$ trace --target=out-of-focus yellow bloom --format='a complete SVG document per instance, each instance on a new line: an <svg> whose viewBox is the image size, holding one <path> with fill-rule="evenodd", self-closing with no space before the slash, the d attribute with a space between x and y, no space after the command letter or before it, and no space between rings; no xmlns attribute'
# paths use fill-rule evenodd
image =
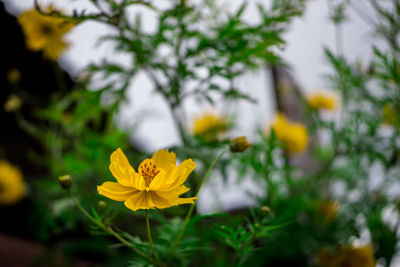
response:
<svg viewBox="0 0 400 267"><path fill-rule="evenodd" d="M289 121L283 113L278 113L274 122L273 123L272 128L276 135L278 140L282 143L286 151L294 153L299 153L303 151L307 148L308 142L308 133L306 128L303 124L299 123L293 123ZM267 126L265 133L267 135L269 135L271 128Z"/></svg>
<svg viewBox="0 0 400 267"><path fill-rule="evenodd" d="M230 151L234 153L244 152L246 150L253 145L251 144L253 143L248 142L246 137L244 136L239 136L241 137L237 137L231 140L230 147Z"/></svg>
<svg viewBox="0 0 400 267"><path fill-rule="evenodd" d="M73 183L73 181L72 176L67 174L67 175L60 176L58 179L59 183L62 187L64 189L70 189L72 187Z"/></svg>
<svg viewBox="0 0 400 267"><path fill-rule="evenodd" d="M97 187L98 193L111 199L117 201L124 201L125 206L134 211L141 209L152 209L156 208L161 209L171 207L180 204L193 204L197 197L185 198L178 197L190 189L183 185L191 172L195 169L196 165L192 159L188 159L184 161L178 166L176 164L176 157L174 153L167 150L159 150L153 155L151 159L146 159L138 166L138 174L129 163L123 151L120 148L111 154L111 163L109 168L114 177L116 178L117 182L106 182Z"/></svg>
<svg viewBox="0 0 400 267"><path fill-rule="evenodd" d="M382 114L384 122L385 123L391 125L399 125L400 113L400 104L396 110L392 105L388 104L387 104L383 107Z"/></svg>
<svg viewBox="0 0 400 267"><path fill-rule="evenodd" d="M11 164L4 160L0 160L0 205L9 205L14 204L20 201L24 197L26 190L26 185L24 181L21 173L19 169Z"/></svg>
<svg viewBox="0 0 400 267"><path fill-rule="evenodd" d="M324 267L375 267L375 260L372 245L364 245L366 246L356 247L350 246L340 247L336 248L333 252L326 250L322 250L317 253L317 261L319 266Z"/></svg>
<svg viewBox="0 0 400 267"><path fill-rule="evenodd" d="M337 203L333 201L322 201L317 204L317 210L318 212L322 217L326 223L329 223L330 222L336 217L339 207L338 203Z"/></svg>
<svg viewBox="0 0 400 267"><path fill-rule="evenodd" d="M193 125L193 132L195 135L203 137L205 141L214 141L218 139L222 135L226 132L229 125L228 118L224 116L220 116L216 114L212 113L205 113L205 114L195 119Z"/></svg>
<svg viewBox="0 0 400 267"><path fill-rule="evenodd" d="M337 99L333 96L332 96L325 94L319 93L315 93L308 97L307 100L308 104L314 109L318 110L323 109L332 111L336 109L337 105Z"/></svg>
<svg viewBox="0 0 400 267"><path fill-rule="evenodd" d="M270 207L266 206L262 206L261 209L262 212L266 215L268 215L271 211Z"/></svg>
<svg viewBox="0 0 400 267"><path fill-rule="evenodd" d="M103 210L107 208L107 203L105 201L101 200L98 202L98 206L97 204L98 209Z"/></svg>
<svg viewBox="0 0 400 267"><path fill-rule="evenodd" d="M16 68L13 68L9 70L7 74L7 79L9 83L14 84L19 82L21 77L21 75L20 71Z"/></svg>
<svg viewBox="0 0 400 267"><path fill-rule="evenodd" d="M18 110L21 106L22 105L22 101L19 96L13 94L11 95L10 95L6 102L4 104L4 109L6 112L10 112Z"/></svg>
<svg viewBox="0 0 400 267"><path fill-rule="evenodd" d="M23 30L25 36L27 48L33 51L43 51L45 56L46 57L53 60L57 59L62 52L68 47L68 43L63 40L63 36L72 29L73 23L69 22L62 18L58 18L42 15L35 8L22 13L19 17L18 20ZM52 10L51 6L47 9Z"/></svg>

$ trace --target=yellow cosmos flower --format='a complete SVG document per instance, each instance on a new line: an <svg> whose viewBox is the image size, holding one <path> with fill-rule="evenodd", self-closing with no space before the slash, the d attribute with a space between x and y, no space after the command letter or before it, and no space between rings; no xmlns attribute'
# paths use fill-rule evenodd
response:
<svg viewBox="0 0 400 267"><path fill-rule="evenodd" d="M349 246L336 248L333 252L325 250L322 250L317 253L317 258L318 266L325 267L375 267L375 260L372 245L364 245L366 246L357 247Z"/></svg>
<svg viewBox="0 0 400 267"><path fill-rule="evenodd" d="M283 145L286 151L294 153L299 153L303 151L307 148L308 142L308 133L306 128L303 124L299 123L293 123L289 121L283 113L278 113L274 122L273 123L272 128L276 134L277 138ZM269 135L270 127L267 127L266 131L266 135Z"/></svg>
<svg viewBox="0 0 400 267"><path fill-rule="evenodd" d="M229 125L228 118L224 116L222 116L212 113L206 113L201 116L197 117L194 121L193 126L193 133L198 136L201 136L206 141L215 141L220 137L226 132Z"/></svg>
<svg viewBox="0 0 400 267"><path fill-rule="evenodd" d="M307 99L308 104L314 109L318 110L323 109L332 111L336 109L337 105L337 100L335 97L320 93L317 93L313 94L309 97Z"/></svg>
<svg viewBox="0 0 400 267"><path fill-rule="evenodd" d="M156 208L161 209L183 204L192 204L197 197L185 198L178 197L190 189L183 185L191 172L195 169L196 165L192 159L188 159L184 161L178 166L176 164L176 157L174 153L167 150L159 150L153 155L151 159L145 159L138 167L137 173L131 165L123 152L120 148L111 154L111 163L109 168L114 177L116 178L117 182L106 182L97 187L98 193L111 199L117 201L124 201L125 206L134 211L141 209L152 209Z"/></svg>
<svg viewBox="0 0 400 267"><path fill-rule="evenodd" d="M23 198L25 194L25 190L26 186L21 173L19 169L6 161L2 160L0 163L0 205L9 205L14 204L18 202Z"/></svg>
<svg viewBox="0 0 400 267"><path fill-rule="evenodd" d="M42 15L35 8L22 13L19 17L18 20L23 30L26 40L26 44L27 48L33 51L43 51L45 57L54 60L69 46L63 39L64 34L70 31L74 24L65 20L66 19L51 17ZM51 10L52 6L47 9Z"/></svg>

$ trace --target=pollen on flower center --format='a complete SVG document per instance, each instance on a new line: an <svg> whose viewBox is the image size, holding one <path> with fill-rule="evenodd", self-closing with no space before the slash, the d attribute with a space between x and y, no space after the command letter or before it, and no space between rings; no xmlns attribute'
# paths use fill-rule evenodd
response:
<svg viewBox="0 0 400 267"><path fill-rule="evenodd" d="M157 167L152 159L145 159L139 166L138 170L139 174L140 175L144 178L147 186L149 186L149 185L153 179L160 171Z"/></svg>

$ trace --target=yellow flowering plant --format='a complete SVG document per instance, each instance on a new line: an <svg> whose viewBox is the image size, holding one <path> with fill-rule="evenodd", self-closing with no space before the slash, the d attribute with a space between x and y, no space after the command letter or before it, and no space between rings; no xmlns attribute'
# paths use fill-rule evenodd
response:
<svg viewBox="0 0 400 267"><path fill-rule="evenodd" d="M43 171L30 173L29 181L34 181L28 199L30 211L26 227L35 239L48 244L61 244L56 248L68 248L67 254L99 265L134 266L202 266L206 263L212 266L306 266L319 263L323 266L341 266L365 263L371 267L376 261L390 264L394 257L398 240L395 229L384 220L385 214L396 214L400 211L388 193L399 181L399 131L396 127L380 129L382 122L395 124L396 104L400 98L398 48L398 15L382 9L376 16L386 19L375 32L390 38L391 53L375 49L368 70L347 60L339 45L335 51L325 50L326 57L333 70L328 76L329 88L337 90L337 99L321 93L314 94L304 100L304 93L288 72L287 67L276 52L284 43L283 33L292 19L302 14L306 1L275 0L257 5L258 22L249 23L244 15L249 13L245 3L234 12L219 6L218 1L165 1L89 0L92 12L76 9L68 15L54 9L42 9L36 0L35 10L24 11L18 19L24 33L27 48L42 52L46 58L57 59L68 46L65 37L74 25L90 21L105 24L111 30L99 41L112 43L112 52L130 59L122 64L117 61L97 60L86 69L72 88L57 85L44 105L31 110L37 93L19 88L26 85L25 75L10 78L10 91L3 103L6 119L15 116L18 126L41 141L42 152L22 158L39 164ZM130 96L137 96L138 86L131 86L140 74L145 74L167 107L178 136L173 145L159 149L137 139L135 134L142 126L120 129L116 119ZM249 70L264 70L266 65L270 71L275 98L270 103L278 112L265 130L243 129L232 114L205 113L190 123L186 104L193 100L214 105L216 101L238 114L236 102L256 103L257 95L250 90L242 90L240 81ZM8 187L14 195L6 197L9 203L23 198L24 181L8 178L19 175L9 167L0 180L0 195ZM344 9L357 3L351 0L340 4L330 3L332 19L337 27L345 14ZM345 246L331 251L320 249L350 243L359 237L369 236L370 247ZM148 31L140 16L131 15L145 9L156 21L153 31ZM17 147L5 138L0 154L7 153L18 159ZM340 112L335 120L324 120L322 110L335 110L337 106L340 98ZM74 203L88 220L89 225L71 208ZM377 172L383 177L382 184L370 183ZM262 121L267 114L256 112L253 121ZM233 135L242 132L250 133L251 144L246 137ZM135 116L153 124L158 122L144 116ZM170 136L171 129L159 133ZM294 122L292 118L301 118L301 122ZM109 250L110 242L117 243ZM97 255L87 260L86 255ZM24 173L32 169L23 167Z"/></svg>
<svg viewBox="0 0 400 267"><path fill-rule="evenodd" d="M332 95L325 94L321 93L314 93L307 97L307 102L311 108L312 108L316 110L323 110L334 111L337 107L337 98L336 98Z"/></svg>
<svg viewBox="0 0 400 267"><path fill-rule="evenodd" d="M192 130L194 135L200 137L207 142L216 141L226 134L229 125L229 121L227 117L219 115L215 113L208 112L203 114L204 115L199 116L194 119L193 124Z"/></svg>
<svg viewBox="0 0 400 267"><path fill-rule="evenodd" d="M185 160L180 165L176 166L176 157L174 153L167 150L159 150L149 159L143 160L136 172L129 162L122 150L119 148L111 154L111 163L109 169L118 182L106 182L97 187L98 193L111 199L117 201L124 201L125 206L132 211L136 211L143 208L146 212L146 225L148 238L152 256L147 255L145 251L135 247L135 243L126 239L127 233L120 233L112 228L106 219L100 216L95 209L92 209L92 214L86 211L72 193L71 189L72 183L72 177L69 175L59 176L59 182L62 187L70 192L73 200L76 205L86 217L92 221L96 227L108 234L113 236L144 259L158 266L168 266L176 251L185 231L194 210L194 201L197 197L202 186L219 160L221 159L225 152L225 149L215 158L202 178L195 196L190 198L180 198L179 196L189 190L183 183L196 166L192 159ZM181 204L192 204L178 233L175 240L169 249L169 253L160 256L155 247L150 229L149 210L154 208L161 209L168 208ZM101 206L106 205L103 202Z"/></svg>
<svg viewBox="0 0 400 267"><path fill-rule="evenodd" d="M272 129L277 138L282 144L285 150L291 153L300 153L304 151L307 147L308 143L308 135L307 128L303 124L299 123L294 123L288 120L283 113L278 113L271 127L267 127L265 131L266 135L270 135L269 134Z"/></svg>
<svg viewBox="0 0 400 267"><path fill-rule="evenodd" d="M176 166L176 157L174 153L167 150L159 150L153 155L151 159L146 159L139 165L138 174L129 163L125 155L120 148L111 154L110 171L117 180L117 182L106 182L98 187L98 193L112 199L118 201L124 201L125 206L134 211L141 209L162 209L167 208L181 204L193 204L196 197L188 198L179 198L180 195L190 190L183 184L196 166L195 162L190 159L184 161L178 166Z"/></svg>
<svg viewBox="0 0 400 267"><path fill-rule="evenodd" d="M16 204L24 198L26 191L26 184L19 169L15 166L4 160L0 160L0 205L9 205Z"/></svg>
<svg viewBox="0 0 400 267"><path fill-rule="evenodd" d="M73 23L69 20L61 18L51 17L43 15L36 9L32 9L23 12L19 17L18 20L21 26L25 36L26 44L27 48L33 51L43 51L43 55L48 59L55 60L59 57L61 53L67 49L69 44L64 39L64 35L70 31L73 27ZM53 6L48 7L48 11L53 11Z"/></svg>

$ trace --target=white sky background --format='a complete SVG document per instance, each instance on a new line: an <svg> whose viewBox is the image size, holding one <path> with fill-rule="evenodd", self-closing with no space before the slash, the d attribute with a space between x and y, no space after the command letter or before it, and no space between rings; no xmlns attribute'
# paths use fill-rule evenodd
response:
<svg viewBox="0 0 400 267"><path fill-rule="evenodd" d="M293 21L289 31L284 35L287 45L278 53L292 66L292 72L305 93L326 87L327 83L323 76L332 71L324 58L323 47L328 47L335 52L334 26L328 19L328 0L311 0L307 5L307 9L304 16ZM140 143L149 151L154 151L160 148L164 148L178 143L178 134L175 128L169 111L162 97L154 92L150 82L144 75L140 74L134 81L128 92L128 102L122 107L118 121L122 127L129 127L140 121L144 114L151 114L140 125L133 134L136 143ZM270 88L270 81L265 69L256 72L248 73L237 80L238 87L258 101L257 105L243 102L229 108L238 119L238 126L234 131L234 136L245 135L252 139L257 127L263 127L270 121L274 114L274 104L270 101L273 97ZM97 39L103 35L112 32L110 28L103 24L92 22L86 22L73 30L67 37L71 44L70 49L64 53L58 62L73 76L78 76L88 64L106 59L126 62L130 59L115 53L110 44L96 46ZM199 209L203 212L210 212L219 208L228 208L245 206L253 203L252 198L248 196L248 191L255 193L260 193L255 183L248 179L238 186L234 177L226 184L217 179L205 186L201 193L199 201ZM344 55L351 61L361 59L366 63L372 55L371 44L378 42L369 35L370 29L367 24L363 21L349 9L349 20L342 29ZM95 10L89 1L81 0L77 1L59 0L48 1L42 0L43 4L52 2L69 13L75 8L79 10L85 8L88 12ZM9 12L16 15L26 9L33 7L33 0L3 0ZM192 118L206 110L212 110L210 106L198 103L194 100L187 100L184 106L189 122ZM135 7L131 13L141 11L144 29L150 30L154 28L156 21L153 13L144 8ZM248 0L249 5L244 14L244 18L251 23L258 19L258 14L255 6L255 2L262 2L268 5L271 1L260 1ZM243 1L218 0L233 12L240 6ZM207 199L214 198L216 190L220 196L217 206L213 206ZM165 6L170 1L153 1ZM219 104L214 110L222 110L223 106ZM360 3L360 7L367 6Z"/></svg>

